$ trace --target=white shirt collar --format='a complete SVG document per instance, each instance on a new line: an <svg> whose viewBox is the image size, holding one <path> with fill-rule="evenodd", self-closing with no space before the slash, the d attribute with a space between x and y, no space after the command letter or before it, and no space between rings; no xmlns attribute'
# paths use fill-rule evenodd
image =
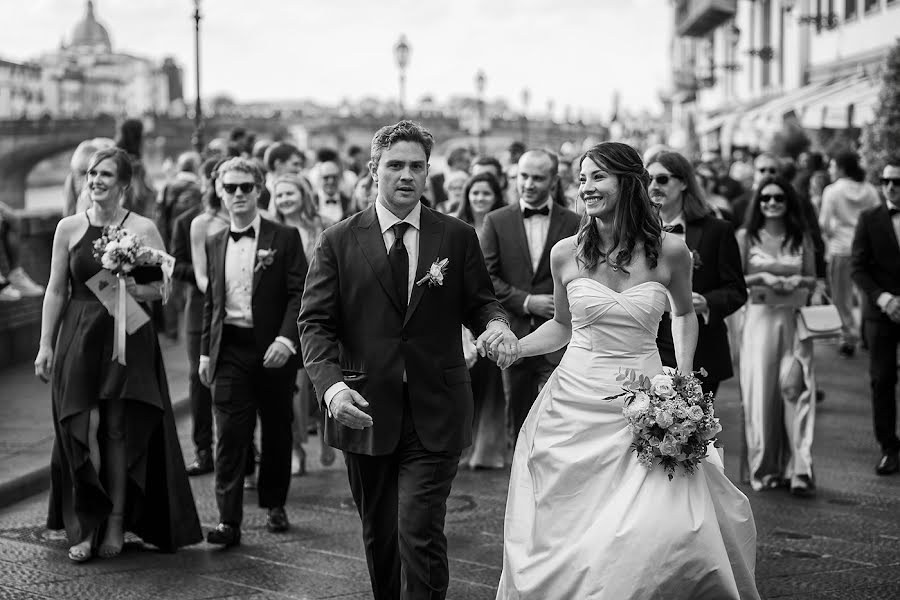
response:
<svg viewBox="0 0 900 600"><path fill-rule="evenodd" d="M526 208L537 210L547 207L549 210L551 199L548 194L548 196L544 203L538 206L532 206L528 204L522 199L519 200L520 209L523 213Z"/></svg>
<svg viewBox="0 0 900 600"><path fill-rule="evenodd" d="M381 232L383 234L401 220L376 199L375 206L376 215L378 219ZM417 202L415 206L412 210L402 221L407 222L418 231L420 230L421 212L421 202Z"/></svg>
<svg viewBox="0 0 900 600"><path fill-rule="evenodd" d="M247 230L252 226L257 237L259 235L260 231L261 216L258 211L257 214L253 221L247 226L239 229L234 226L233 221L230 226L230 230L237 233L242 232Z"/></svg>
<svg viewBox="0 0 900 600"><path fill-rule="evenodd" d="M667 223L665 222L662 224L667 227L676 225L680 224L684 228L686 229L686 223L683 212L677 215L672 221Z"/></svg>

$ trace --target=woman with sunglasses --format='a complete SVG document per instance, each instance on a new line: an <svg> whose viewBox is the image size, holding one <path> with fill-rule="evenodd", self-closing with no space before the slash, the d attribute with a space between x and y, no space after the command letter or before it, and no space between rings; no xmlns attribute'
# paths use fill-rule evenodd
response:
<svg viewBox="0 0 900 600"><path fill-rule="evenodd" d="M37 377L50 382L55 439L51 462L51 485L47 527L54 530L65 529L70 546L67 558L80 564L94 557L113 558L122 552L125 531L131 531L162 550L170 552L203 539L176 432L163 361L153 323L149 321L126 337L125 358L113 359L115 321L91 287L103 268L93 253L93 245L110 226L122 227L139 238L142 244L162 251L163 241L153 222L122 207L121 202L132 180L132 160L124 150L113 148L96 152L89 161L85 187L92 201L89 210L61 219L54 237L50 276L44 301L39 351L34 363ZM130 297L143 304L162 298L160 267L143 266L134 268L123 280ZM105 279L96 288L103 291Z"/></svg>
<svg viewBox="0 0 900 600"><path fill-rule="evenodd" d="M853 313L854 287L851 278L851 246L855 228L862 211L880 205L877 189L865 180L865 173L859 164L859 156L853 152L842 152L831 160L829 171L835 181L824 189L819 217L819 223L827 245L828 261L827 273L832 301L840 314L842 325L839 354L847 359L853 356L858 335L858 326Z"/></svg>
<svg viewBox="0 0 900 600"><path fill-rule="evenodd" d="M740 379L747 450L747 457L742 466L742 479L748 480L755 491L772 490L789 482L791 494L811 496L815 489L811 451L813 439L815 410L815 385L812 340L799 340L796 325L796 309L806 304L811 289L815 287L815 257L808 226L793 187L782 177L766 177L761 180L748 207L745 227L738 232L746 282L750 289L750 301L746 308L740 356Z"/></svg>

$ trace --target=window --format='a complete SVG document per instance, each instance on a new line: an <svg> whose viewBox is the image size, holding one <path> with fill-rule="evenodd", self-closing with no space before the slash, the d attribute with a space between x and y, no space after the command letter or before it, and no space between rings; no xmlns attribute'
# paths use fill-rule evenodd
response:
<svg viewBox="0 0 900 600"><path fill-rule="evenodd" d="M856 18L857 14L857 0L845 0L844 20L849 21Z"/></svg>
<svg viewBox="0 0 900 600"><path fill-rule="evenodd" d="M876 10L880 7L880 0L864 0L864 13L868 14Z"/></svg>

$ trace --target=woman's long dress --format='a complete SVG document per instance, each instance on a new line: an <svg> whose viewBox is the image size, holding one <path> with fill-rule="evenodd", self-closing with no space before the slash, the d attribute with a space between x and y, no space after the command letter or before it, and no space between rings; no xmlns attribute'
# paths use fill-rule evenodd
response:
<svg viewBox="0 0 900 600"><path fill-rule="evenodd" d="M572 317L572 338L563 359L536 400L521 431L515 449L504 530L503 570L497 598L514 600L759 599L754 580L756 530L748 500L727 478L717 452L712 452L691 477L678 470L671 482L662 467L644 468L630 449L633 435L622 413L623 399L603 400L622 391L615 378L620 369L631 368L652 377L663 370L656 344L656 331L667 300L666 288L657 282L642 283L619 293L589 278L576 278L567 287Z"/></svg>
<svg viewBox="0 0 900 600"><path fill-rule="evenodd" d="M89 457L89 412L106 402L126 402L125 442L127 461L125 528L161 550L170 551L202 540L202 533L177 436L162 357L154 328L150 322L126 338L126 367L112 359L114 320L85 283L102 268L92 254L92 244L102 233L102 228L89 223L87 231L71 249L68 265L71 294L60 319L52 378L52 406L55 434L51 463L51 487L47 524L50 529L65 529L70 543L77 543L106 520L112 509L112 502L105 489L105 472L97 473ZM160 278L159 268L142 267L135 270L135 279L149 281ZM99 438L102 458L103 426L101 421Z"/></svg>
<svg viewBox="0 0 900 600"><path fill-rule="evenodd" d="M813 477L811 450L814 432L816 383L812 366L813 346L811 341L799 341L796 328L796 307L787 305L746 304L740 359L740 381L748 461L742 468L744 476L756 491L778 483L796 474ZM748 247L746 274L766 272L781 276L801 275L803 266L802 249L795 252L783 250L776 256L772 256L754 243ZM782 387L795 362L802 368L803 388L795 402L784 402ZM760 236L769 235L761 230Z"/></svg>

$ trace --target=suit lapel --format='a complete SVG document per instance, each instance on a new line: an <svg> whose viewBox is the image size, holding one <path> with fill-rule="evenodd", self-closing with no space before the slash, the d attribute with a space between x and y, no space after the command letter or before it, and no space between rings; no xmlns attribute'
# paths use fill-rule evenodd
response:
<svg viewBox="0 0 900 600"><path fill-rule="evenodd" d="M392 275L385 248L383 235L379 228L374 203L360 217L358 226L352 228L353 233L367 262L370 266L383 290L397 310L402 312L402 306L394 290Z"/></svg>
<svg viewBox="0 0 900 600"><path fill-rule="evenodd" d="M511 210L510 219L512 226L512 234L517 241L520 247L520 255L526 257L525 262L532 278L535 274L532 262L530 249L525 229L524 216L518 202L514 205L516 210Z"/></svg>
<svg viewBox="0 0 900 600"><path fill-rule="evenodd" d="M269 222L263 217L260 222L260 229L257 240L257 255L260 250L271 250L275 231ZM255 294L257 288L260 280L265 270L264 268L257 269L257 257L254 257L254 268L252 289L252 293Z"/></svg>
<svg viewBox="0 0 900 600"><path fill-rule="evenodd" d="M874 220L876 226L882 230L881 236L885 239L886 249L895 254L900 254L900 240L898 240L893 225L892 219L886 205L882 204L877 213L877 217Z"/></svg>
<svg viewBox="0 0 900 600"><path fill-rule="evenodd" d="M444 226L427 208L423 207L421 212L418 261L416 271L415 280L404 322L406 324L416 309L428 285L415 285L416 282L422 279L436 260L443 258L438 256L443 238ZM453 265L448 264L448 268L453 268ZM460 264L455 266L460 269Z"/></svg>
<svg viewBox="0 0 900 600"><path fill-rule="evenodd" d="M559 205L551 201L548 229L543 250L536 270L533 275L532 282L547 269L549 269L549 258L550 252L553 246L560 238L563 225L563 210Z"/></svg>
<svg viewBox="0 0 900 600"><path fill-rule="evenodd" d="M226 227L220 234L217 239L217 243L215 249L217 254L214 258L218 271L216 275L214 292L219 300L219 305L222 309L222 313L224 316L224 308L226 300L226 288L225 284L226 274L226 252L230 227ZM210 273L210 278L214 274Z"/></svg>
<svg viewBox="0 0 900 600"><path fill-rule="evenodd" d="M685 232L685 240L686 244L690 250L699 252L699 247L703 233L703 227L704 219L702 218L686 223Z"/></svg>

